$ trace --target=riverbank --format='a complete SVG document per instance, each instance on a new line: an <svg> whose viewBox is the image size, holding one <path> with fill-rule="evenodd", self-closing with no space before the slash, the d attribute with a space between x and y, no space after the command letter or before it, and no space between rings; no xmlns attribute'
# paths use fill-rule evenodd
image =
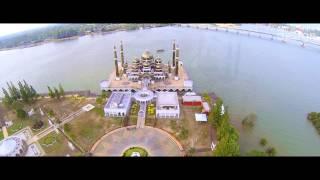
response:
<svg viewBox="0 0 320 180"><path fill-rule="evenodd" d="M153 28L169 26L170 25L166 25L164 26L156 26L146 27L142 27L135 29L128 29L122 28L108 31L90 32L86 32L83 34L69 37L65 38L55 39L46 39L42 41L38 42L34 42L27 44L17 46L9 48L0 48L0 52L3 51L8 51L10 50L23 49L38 46L43 45L47 43L57 42L61 42L71 40L75 40L81 37L88 36L103 35L107 35L118 32L123 31L128 31L126 32L133 31L144 29L149 29Z"/></svg>

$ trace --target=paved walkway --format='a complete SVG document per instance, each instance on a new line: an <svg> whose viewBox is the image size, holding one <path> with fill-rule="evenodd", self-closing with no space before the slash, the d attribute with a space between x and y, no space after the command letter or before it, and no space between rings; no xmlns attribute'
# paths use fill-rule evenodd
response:
<svg viewBox="0 0 320 180"><path fill-rule="evenodd" d="M143 128L134 128L137 126L132 126L130 127L126 127L117 129L107 134L100 139L92 148L91 153L95 156L122 156L123 152L129 148L135 146L140 146L148 151L149 156L184 156L184 152L182 147L178 141L168 133L160 129L147 126Z"/></svg>
<svg viewBox="0 0 320 180"><path fill-rule="evenodd" d="M2 128L3 136L4 138L8 137L8 134L7 129L4 125Z"/></svg>
<svg viewBox="0 0 320 180"><path fill-rule="evenodd" d="M81 109L73 113L62 119L60 124L55 124L51 125L39 133L34 136L30 139L28 140L27 144L31 144L49 134L53 131L54 131L61 126L62 126L67 123L74 119L76 117L80 115L84 112L86 112Z"/></svg>
<svg viewBox="0 0 320 180"><path fill-rule="evenodd" d="M138 115L137 123L136 127L139 128L144 128L145 124L146 108L146 103L140 103L140 109Z"/></svg>

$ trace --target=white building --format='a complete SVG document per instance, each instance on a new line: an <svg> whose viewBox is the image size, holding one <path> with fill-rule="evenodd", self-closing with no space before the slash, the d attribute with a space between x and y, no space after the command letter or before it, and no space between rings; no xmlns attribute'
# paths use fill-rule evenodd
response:
<svg viewBox="0 0 320 180"><path fill-rule="evenodd" d="M180 116L180 110L179 103L178 99L177 92L159 92L157 93L156 110L156 117L159 118L179 118Z"/></svg>
<svg viewBox="0 0 320 180"><path fill-rule="evenodd" d="M107 102L104 108L105 116L112 117L123 117L127 115L130 109L132 98L131 92L113 92Z"/></svg>
<svg viewBox="0 0 320 180"><path fill-rule="evenodd" d="M19 137L14 136L10 136L10 137L3 139L5 140L0 141L0 156L25 156L28 149L28 145L27 145L26 141Z"/></svg>

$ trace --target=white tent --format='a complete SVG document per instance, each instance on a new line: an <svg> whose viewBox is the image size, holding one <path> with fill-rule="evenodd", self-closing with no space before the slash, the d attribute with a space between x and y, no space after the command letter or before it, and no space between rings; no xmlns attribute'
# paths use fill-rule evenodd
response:
<svg viewBox="0 0 320 180"><path fill-rule="evenodd" d="M195 113L195 120L198 122L207 122L207 118L206 114L199 113Z"/></svg>

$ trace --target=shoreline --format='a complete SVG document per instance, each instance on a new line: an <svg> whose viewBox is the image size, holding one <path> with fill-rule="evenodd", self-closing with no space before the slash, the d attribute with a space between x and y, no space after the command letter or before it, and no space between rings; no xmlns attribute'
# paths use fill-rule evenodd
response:
<svg viewBox="0 0 320 180"><path fill-rule="evenodd" d="M60 42L72 40L75 40L81 37L88 36L102 35L106 35L118 32L122 32L123 31L128 32L133 31L140 30L140 28L136 29L131 29L133 30L125 29L118 29L110 31L102 32L91 32L83 34L84 35L79 35L65 38L57 39L46 39L40 42L36 42L25 45L18 46L9 48L0 48L0 52L5 51L15 50L28 48L43 45L49 43ZM142 29L148 29L157 28L159 27L146 27ZM161 27L167 27L165 26L158 26Z"/></svg>

